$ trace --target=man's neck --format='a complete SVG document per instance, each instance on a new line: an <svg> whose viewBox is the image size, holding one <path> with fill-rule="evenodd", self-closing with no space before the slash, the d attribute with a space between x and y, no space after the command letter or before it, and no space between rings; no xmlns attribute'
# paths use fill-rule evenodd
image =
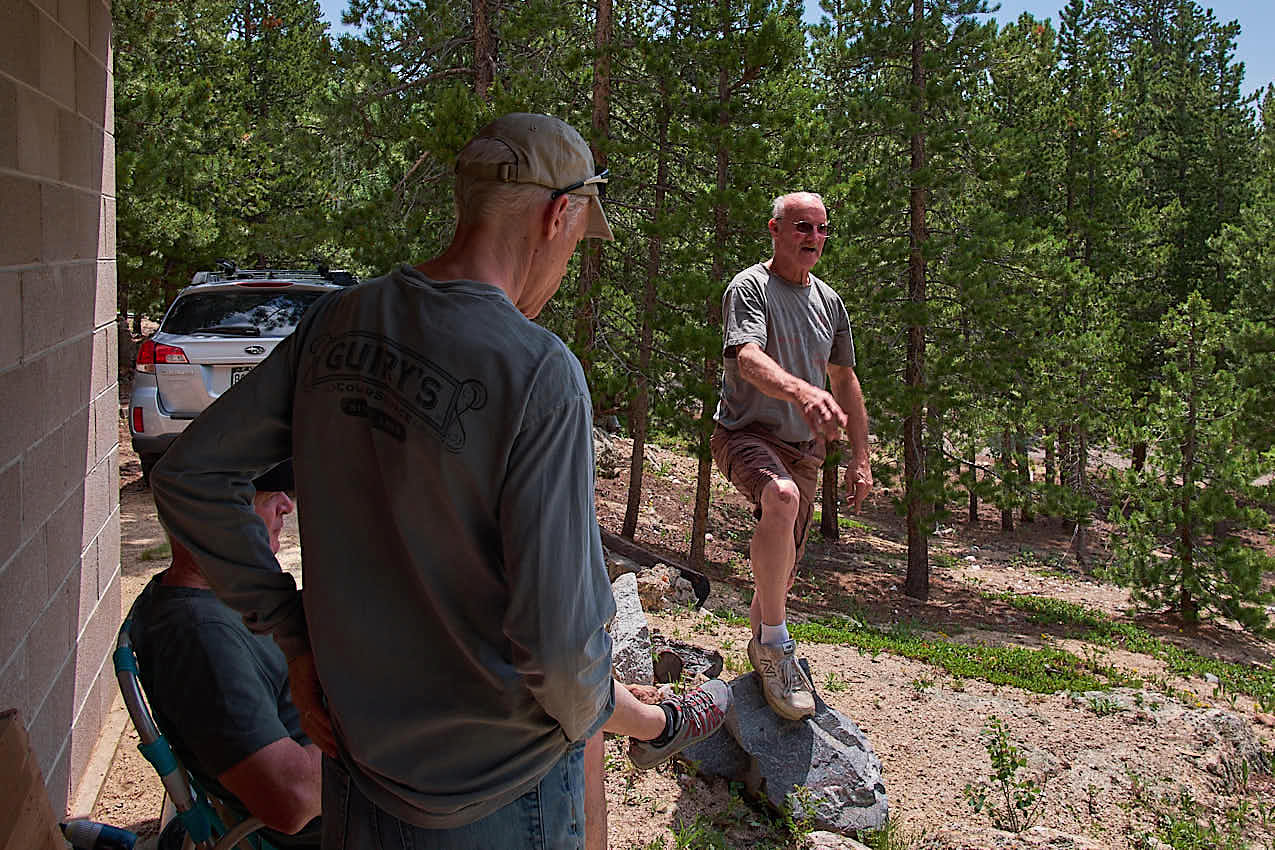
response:
<svg viewBox="0 0 1275 850"><path fill-rule="evenodd" d="M799 266L795 265L787 266L773 257L763 264L774 275L795 286L808 286L810 282L810 270L804 270Z"/></svg>
<svg viewBox="0 0 1275 850"><path fill-rule="evenodd" d="M497 233L489 226L458 231L449 247L436 257L416 266L417 270L433 280L471 280L492 285L502 290L514 304L518 304L529 266L525 260L525 246L518 244L521 240L509 238L508 233Z"/></svg>
<svg viewBox="0 0 1275 850"><path fill-rule="evenodd" d="M211 588L198 566L189 553L182 550L175 550L170 567L162 575L161 582L167 586L207 589Z"/></svg>

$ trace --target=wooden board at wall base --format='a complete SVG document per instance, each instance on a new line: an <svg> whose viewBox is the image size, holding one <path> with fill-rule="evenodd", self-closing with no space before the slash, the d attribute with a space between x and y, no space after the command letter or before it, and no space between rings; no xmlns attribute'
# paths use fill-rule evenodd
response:
<svg viewBox="0 0 1275 850"><path fill-rule="evenodd" d="M24 725L17 710L0 711L0 850L66 850L68 844L61 835L51 807L39 766L31 750Z"/></svg>

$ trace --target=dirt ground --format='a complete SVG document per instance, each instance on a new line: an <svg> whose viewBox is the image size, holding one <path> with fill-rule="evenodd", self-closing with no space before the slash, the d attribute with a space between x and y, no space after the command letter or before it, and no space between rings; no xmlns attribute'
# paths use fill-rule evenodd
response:
<svg viewBox="0 0 1275 850"><path fill-rule="evenodd" d="M1202 679L1164 678L1174 692L1114 690L1101 695L1039 694L973 679L954 680L938 668L889 653L869 654L837 645L802 645L823 699L863 727L884 765L894 848L1158 847L1145 837L1165 810L1202 825L1238 825L1234 847L1275 847L1275 780L1242 767L1247 737L1234 731L1251 728L1264 754L1275 753L1275 722L1243 695L1233 701ZM1010 591L1077 602L1129 621L1127 592L1083 575L1064 559L1070 530L1047 518L1001 533L998 514L985 507L977 524L957 522L932 540L931 594L924 604L900 594L906 555L903 529L887 490L878 490L840 542L813 541L808 547L789 612L793 620L847 611L879 627L901 622L954 640L1036 648L1051 645L1144 675L1164 675L1164 663L1132 652L1108 650L1044 629L1020 611L986 598L982 591ZM610 846L622 850L694 847L802 847L802 827L740 800L736 791L673 764L645 773L630 769L619 739L608 743L607 772ZM975 814L963 795L966 785L987 780L992 768L981 734L992 715L1002 719L1027 760L1021 773L1045 782L1043 812L1038 829L1016 836L994 829L986 814ZM651 448L637 539L646 548L673 561L685 557L696 461L671 450ZM749 508L719 476L714 481L708 552L713 589L705 609L747 613ZM121 471L122 551L125 607L166 561L159 550L164 540L122 424ZM135 750L136 738L129 729L122 738L93 817L153 835L161 800L159 780ZM1135 621L1152 634L1207 656L1271 669L1275 645L1215 624L1190 634L1169 618L1143 615ZM730 625L711 613L677 610L650 615L652 629L722 651L728 679L746 668L747 628ZM598 481L598 519L617 534L623 517L628 476ZM283 560L295 570L299 563L295 522L288 523ZM1104 552L1106 529L1097 528L1095 550ZM628 442L618 439L617 448L627 458Z"/></svg>

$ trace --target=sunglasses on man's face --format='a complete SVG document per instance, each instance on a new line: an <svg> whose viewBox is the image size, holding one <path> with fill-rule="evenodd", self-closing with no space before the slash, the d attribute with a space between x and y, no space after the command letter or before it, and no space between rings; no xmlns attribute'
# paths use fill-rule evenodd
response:
<svg viewBox="0 0 1275 850"><path fill-rule="evenodd" d="M804 220L799 220L793 223L794 229L803 235L810 235L816 232L821 236L826 237L830 235L830 223L826 222L817 224Z"/></svg>

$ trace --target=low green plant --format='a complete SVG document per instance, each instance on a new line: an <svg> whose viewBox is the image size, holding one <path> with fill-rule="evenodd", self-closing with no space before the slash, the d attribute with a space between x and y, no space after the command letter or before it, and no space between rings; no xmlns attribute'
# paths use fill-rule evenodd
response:
<svg viewBox="0 0 1275 850"><path fill-rule="evenodd" d="M934 680L927 677L918 677L912 679L910 683L914 696L918 698L928 692L934 686Z"/></svg>
<svg viewBox="0 0 1275 850"><path fill-rule="evenodd" d="M898 820L891 818L879 829L861 835L862 843L872 850L932 850L940 845L928 833L926 827L913 828Z"/></svg>
<svg viewBox="0 0 1275 850"><path fill-rule="evenodd" d="M147 561L165 560L172 557L172 552L170 543L166 542L157 546L145 549L140 555L140 560Z"/></svg>
<svg viewBox="0 0 1275 850"><path fill-rule="evenodd" d="M680 821L671 828L674 841L673 850L728 850L729 846L725 834L703 815L699 815L689 824L684 821Z"/></svg>
<svg viewBox="0 0 1275 850"><path fill-rule="evenodd" d="M979 785L967 784L964 790L965 797L976 814L986 813L997 828L1017 833L1027 830L1039 817L1043 809L1045 784L1029 778L1019 778L1018 773L1027 763L1018 746L1010 740L1007 727L999 717L992 715L983 731L984 744L992 764L990 780Z"/></svg>
<svg viewBox="0 0 1275 850"><path fill-rule="evenodd" d="M1095 695L1088 698L1088 703L1092 711L1098 716L1108 716L1119 712L1124 709L1118 700L1104 695Z"/></svg>
<svg viewBox="0 0 1275 850"><path fill-rule="evenodd" d="M846 691L849 685L847 681L834 671L829 671L826 675L823 685L824 690L833 693L840 693Z"/></svg>

